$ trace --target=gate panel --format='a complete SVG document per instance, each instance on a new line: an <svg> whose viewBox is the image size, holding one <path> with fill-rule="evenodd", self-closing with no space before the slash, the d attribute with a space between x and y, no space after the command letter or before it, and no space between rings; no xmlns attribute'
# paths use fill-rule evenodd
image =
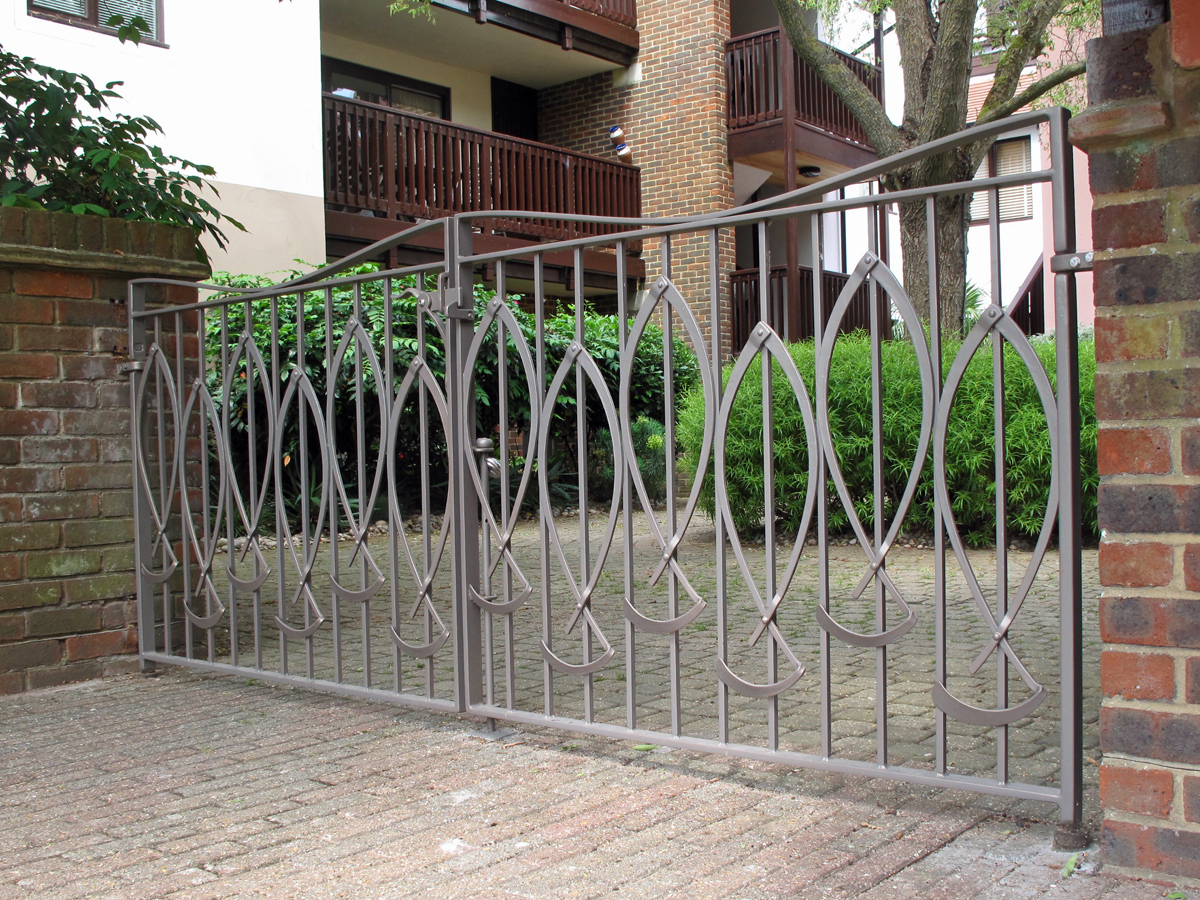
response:
<svg viewBox="0 0 1200 900"><path fill-rule="evenodd" d="M989 303L960 345L927 332L899 272L880 252L879 207L906 201L926 206L930 284L937 285L937 196L989 192L993 287L1005 249L997 213L1000 187L1050 183L1057 254L1075 251L1064 112L1045 111L972 130L776 201L694 220L587 220L605 235L477 255L470 246L479 215L422 224L325 273L270 288L226 292L184 309L147 302L153 282L134 282L131 321L142 364L133 376L143 657L476 715L785 764L1054 802L1067 823L1078 821L1082 756L1079 424L1073 268L1055 274L1056 354L1052 373L1001 302ZM789 347L771 304L769 227L795 217L808 222L813 270L823 271L825 215L865 210L867 248L835 297L824 279L814 281L811 321L825 323L810 345ZM1037 123L1048 126L1053 168L931 189L824 201L820 193L876 179L890 167ZM988 409L996 543L985 551L967 545L948 462L961 452L954 425L969 403ZM1024 551L1010 545L1010 444L1015 422L1045 432L1053 475L1035 541ZM732 359L724 358L722 245L735 225L759 229L759 313ZM444 263L379 272L352 268L358 261L435 229L444 235ZM864 439L848 445L849 421L833 394L857 390ZM911 549L915 504L933 499L928 550ZM920 407L919 434L896 436L890 424L900 402ZM635 242L646 253L648 278L641 291L625 276L626 253ZM839 326L865 294L870 312L864 337L850 336ZM855 340L870 350L856 376L837 368ZM990 393L965 397L967 375L990 365ZM599 291L617 306L607 325L584 313ZM609 285L586 278L590 259L616 260ZM572 272L562 289L547 282L548 261ZM680 429L688 429L689 459L680 459ZM475 293L485 271L496 293ZM193 344L205 362L187 364Z"/></svg>

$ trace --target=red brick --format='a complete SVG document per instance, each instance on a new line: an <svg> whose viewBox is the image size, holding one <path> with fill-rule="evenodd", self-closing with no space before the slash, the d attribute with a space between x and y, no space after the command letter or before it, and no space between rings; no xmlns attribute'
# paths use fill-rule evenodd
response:
<svg viewBox="0 0 1200 900"><path fill-rule="evenodd" d="M16 384L8 382L0 382L0 408L12 409L17 407L18 392Z"/></svg>
<svg viewBox="0 0 1200 900"><path fill-rule="evenodd" d="M52 411L20 409L16 410L0 410L0 435L41 435L57 433L59 426L59 418L58 413Z"/></svg>
<svg viewBox="0 0 1200 900"><path fill-rule="evenodd" d="M1147 870L1156 876L1165 877L1180 876L1190 878L1200 878L1200 833L1112 820L1106 820L1102 827L1101 843L1103 856L1107 865L1131 869ZM1159 894L1161 890L1154 888L1152 893Z"/></svg>
<svg viewBox="0 0 1200 900"><path fill-rule="evenodd" d="M13 348L13 329L11 325L0 324L0 351L11 351Z"/></svg>
<svg viewBox="0 0 1200 900"><path fill-rule="evenodd" d="M1188 544L1184 551L1184 563L1185 585L1187 590L1200 592L1200 544Z"/></svg>
<svg viewBox="0 0 1200 900"><path fill-rule="evenodd" d="M66 411L62 413L62 430L64 434L103 435L130 434L130 416L128 410L108 410L106 411Z"/></svg>
<svg viewBox="0 0 1200 900"><path fill-rule="evenodd" d="M1200 534L1200 484L1173 485L1151 484L1123 484L1101 483L1098 493L1098 518L1101 529L1119 533L1168 533L1177 532Z"/></svg>
<svg viewBox="0 0 1200 900"><path fill-rule="evenodd" d="M1136 419L1183 418L1200 416L1200 368L1122 372L1098 372L1096 378L1096 412L1098 420L1105 421Z"/></svg>
<svg viewBox="0 0 1200 900"><path fill-rule="evenodd" d="M93 462L97 460L99 455L99 445L96 439L82 437L60 438L24 438L21 447L24 461L28 463L66 463Z"/></svg>
<svg viewBox="0 0 1200 900"><path fill-rule="evenodd" d="M1182 473L1186 475L1200 475L1200 426L1190 426L1183 429L1182 434Z"/></svg>
<svg viewBox="0 0 1200 900"><path fill-rule="evenodd" d="M8 523L0 525L0 552L21 552L31 550L41 550L57 547L60 539L60 528L56 522L23 523Z"/></svg>
<svg viewBox="0 0 1200 900"><path fill-rule="evenodd" d="M1170 773L1160 769L1140 769L1103 765L1100 769L1100 789L1102 806L1106 810L1114 809L1141 815L1169 818L1174 794L1174 779Z"/></svg>
<svg viewBox="0 0 1200 900"><path fill-rule="evenodd" d="M1173 579L1174 548L1169 545L1149 542L1133 543L1117 543L1102 541L1099 550L1100 584L1108 586L1143 587L1167 585Z"/></svg>
<svg viewBox="0 0 1200 900"><path fill-rule="evenodd" d="M22 572L22 556L15 554L0 555L0 580L5 582L19 580Z"/></svg>
<svg viewBox="0 0 1200 900"><path fill-rule="evenodd" d="M17 497L0 497L0 523L12 523L20 520L22 516L21 502L21 498Z"/></svg>
<svg viewBox="0 0 1200 900"><path fill-rule="evenodd" d="M97 515L99 511L99 498L95 493L74 492L63 494L44 494L25 498L24 504L25 516L31 521L89 518Z"/></svg>
<svg viewBox="0 0 1200 900"><path fill-rule="evenodd" d="M1200 68L1200 7L1187 3L1180 3L1171 5L1171 54L1174 61L1180 66L1186 69Z"/></svg>
<svg viewBox="0 0 1200 900"><path fill-rule="evenodd" d="M14 289L16 293L31 296L84 299L93 297L94 281L91 275L55 271L35 270L17 270L14 274Z"/></svg>
<svg viewBox="0 0 1200 900"><path fill-rule="evenodd" d="M46 326L36 325L17 326L16 333L17 347L23 351L42 351L46 350L83 352L91 350L93 346L93 336L92 329L80 327L50 325Z"/></svg>
<svg viewBox="0 0 1200 900"><path fill-rule="evenodd" d="M1123 361L1145 359L1165 359L1168 353L1171 316L1144 317L1140 316L1119 317L1102 315L1096 318L1095 325L1096 357L1098 362Z"/></svg>
<svg viewBox="0 0 1200 900"><path fill-rule="evenodd" d="M30 637L44 637L69 634L77 634L95 631L101 627L102 611L99 607L74 607L41 609L28 613L27 629Z"/></svg>
<svg viewBox="0 0 1200 900"><path fill-rule="evenodd" d="M128 652L127 643L127 635L125 630L100 632L68 638L66 642L66 657L68 661L74 661L116 655Z"/></svg>
<svg viewBox="0 0 1200 900"><path fill-rule="evenodd" d="M22 615L2 615L0 618L0 642L11 642L20 640L25 637L25 617Z"/></svg>
<svg viewBox="0 0 1200 900"><path fill-rule="evenodd" d="M25 407L74 408L90 408L96 405L96 389L93 384L82 382L34 382L21 385L22 402Z"/></svg>
<svg viewBox="0 0 1200 900"><path fill-rule="evenodd" d="M70 576L92 574L100 571L102 567L102 557L100 552L92 550L71 549L67 550L47 551L27 554L25 564L26 575L30 578L48 578L59 579Z"/></svg>
<svg viewBox="0 0 1200 900"><path fill-rule="evenodd" d="M1184 816L1185 820L1195 823L1200 823L1200 777L1192 776L1185 776L1183 780L1183 794Z"/></svg>
<svg viewBox="0 0 1200 900"><path fill-rule="evenodd" d="M54 320L54 304L52 300L28 297L15 297L9 296L0 301L0 319L6 323L39 324L51 324Z"/></svg>
<svg viewBox="0 0 1200 900"><path fill-rule="evenodd" d="M135 579L132 573L113 574L95 575L70 579L65 582L66 602L70 604L129 597L136 593Z"/></svg>
<svg viewBox="0 0 1200 900"><path fill-rule="evenodd" d="M1188 302L1196 300L1195 286L1200 283L1200 254L1188 253L1179 255L1151 254L1108 260L1097 260L1094 267L1094 295L1097 308L1112 306L1135 306L1169 302Z"/></svg>
<svg viewBox="0 0 1200 900"><path fill-rule="evenodd" d="M15 438L0 438L0 465L15 465L21 460L21 441Z"/></svg>
<svg viewBox="0 0 1200 900"><path fill-rule="evenodd" d="M129 488L132 480L130 466L117 464L91 464L89 465L68 465L63 467L64 486L66 490L95 489L112 489Z"/></svg>
<svg viewBox="0 0 1200 900"><path fill-rule="evenodd" d="M1101 653L1101 683L1105 697L1123 697L1130 700L1164 700L1173 699L1175 695L1175 667L1173 658L1169 655L1106 650Z"/></svg>
<svg viewBox="0 0 1200 900"><path fill-rule="evenodd" d="M1122 753L1143 758L1189 764L1200 764L1200 716L1170 712L1162 712L1121 707L1106 707L1101 709L1100 726L1100 743L1104 753Z"/></svg>
<svg viewBox="0 0 1200 900"><path fill-rule="evenodd" d="M14 672L12 673L0 674L0 696L20 693L25 690L25 680L23 672Z"/></svg>
<svg viewBox="0 0 1200 900"><path fill-rule="evenodd" d="M60 300L55 303L57 322L64 325L73 325L119 327L127 323L127 314L124 306L107 299L99 300ZM124 288L120 296L124 297Z"/></svg>
<svg viewBox="0 0 1200 900"><path fill-rule="evenodd" d="M60 476L56 469L48 467L18 466L0 467L0 492L17 493L29 493L51 491L58 489L60 485Z"/></svg>
<svg viewBox="0 0 1200 900"><path fill-rule="evenodd" d="M119 370L123 361L111 356L82 355L61 357L62 377L69 380L115 380L123 378Z"/></svg>
<svg viewBox="0 0 1200 900"><path fill-rule="evenodd" d="M43 379L49 379L57 376L59 360L57 356L50 354L33 354L21 352L0 353L0 378Z"/></svg>
<svg viewBox="0 0 1200 900"><path fill-rule="evenodd" d="M35 666L54 665L61 659L61 651L60 642L56 640L44 640L3 645L0 645L0 672L14 671Z"/></svg>
<svg viewBox="0 0 1200 900"><path fill-rule="evenodd" d="M70 664L46 668L30 669L27 673L29 689L33 690L100 678L103 674L103 665L95 661L83 661Z"/></svg>
<svg viewBox="0 0 1200 900"><path fill-rule="evenodd" d="M1166 242L1165 209L1161 200L1148 200L1139 202L1117 204L1095 208L1092 215L1093 237L1093 246L1097 249L1127 248Z"/></svg>
<svg viewBox="0 0 1200 900"><path fill-rule="evenodd" d="M1189 648L1200 647L1200 599L1171 598L1104 597L1100 601L1100 626L1102 639L1107 642L1154 646Z"/></svg>

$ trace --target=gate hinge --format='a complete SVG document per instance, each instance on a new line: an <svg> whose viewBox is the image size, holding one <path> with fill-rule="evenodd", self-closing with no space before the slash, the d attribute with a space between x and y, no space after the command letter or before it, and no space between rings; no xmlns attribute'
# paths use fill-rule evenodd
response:
<svg viewBox="0 0 1200 900"><path fill-rule="evenodd" d="M144 371L146 363L144 360L135 360L120 365L118 370L120 374L129 374Z"/></svg>
<svg viewBox="0 0 1200 900"><path fill-rule="evenodd" d="M1078 251L1073 253L1057 254L1051 258L1051 271L1055 273L1065 272L1092 271L1094 251Z"/></svg>
<svg viewBox="0 0 1200 900"><path fill-rule="evenodd" d="M474 320L474 300L473 291L465 292L460 288L446 288L441 292L444 303L444 314L451 318ZM464 303L464 295L468 302Z"/></svg>

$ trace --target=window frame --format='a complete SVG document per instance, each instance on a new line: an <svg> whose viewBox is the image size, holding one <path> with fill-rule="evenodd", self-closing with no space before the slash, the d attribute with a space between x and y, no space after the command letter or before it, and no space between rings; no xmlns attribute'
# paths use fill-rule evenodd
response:
<svg viewBox="0 0 1200 900"><path fill-rule="evenodd" d="M996 178L997 164L997 147L1002 144L1024 142L1029 153L1029 168L1026 172L1033 172L1033 155L1032 138L1027 135L994 141L987 153L986 160L988 168L988 178ZM1030 214L1005 218L998 213L998 220L999 224L1032 220L1034 217L1033 184L1012 186L1001 190L1017 188L1023 189L1029 192L1029 204ZM984 194L986 191L976 191L971 194L967 204L968 226L985 225L990 222L990 214L980 218L971 218L971 209L974 205L973 200L976 194Z"/></svg>
<svg viewBox="0 0 1200 900"><path fill-rule="evenodd" d="M117 36L117 30L99 22L99 0L85 0L88 12L86 16L78 16L60 11L39 6L36 0L26 0L26 13L31 17L52 21L111 36ZM155 22L155 34L141 38L140 44L166 48L163 20L164 10L164 0L155 0L156 13Z"/></svg>
<svg viewBox="0 0 1200 900"><path fill-rule="evenodd" d="M335 70L350 76L379 82L440 98L442 105L441 121L451 121L451 89L445 86L423 81L384 70L322 54L321 59L321 78L322 92L327 94L332 92L332 78ZM418 113L406 113L406 115L422 115ZM393 108L389 104L381 104Z"/></svg>

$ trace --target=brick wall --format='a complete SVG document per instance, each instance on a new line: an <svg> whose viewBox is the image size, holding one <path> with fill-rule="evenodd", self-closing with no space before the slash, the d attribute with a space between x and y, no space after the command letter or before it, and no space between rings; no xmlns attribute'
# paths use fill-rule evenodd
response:
<svg viewBox="0 0 1200 900"><path fill-rule="evenodd" d="M1200 25L1181 16L1161 28L1103 37L1088 44L1090 108L1072 122L1072 139L1089 151L1094 213L1096 329L1098 368L1096 383L1100 467L1099 516L1103 535L1100 554L1103 707L1101 712L1103 845L1106 867L1173 881L1200 879L1200 69L1186 48L1200 44Z"/></svg>
<svg viewBox="0 0 1200 900"><path fill-rule="evenodd" d="M729 32L729 0L638 0L641 82L616 87L613 73L605 73L543 90L539 94L539 134L544 142L601 156L614 154L606 129L613 124L621 126L633 151L633 163L641 169L643 215L652 216L695 215L733 206L732 166L728 160L724 55ZM684 237L672 242L672 278L687 300L706 335L710 316L708 237ZM734 247L732 231L720 232L719 248L722 300L722 334L729 335L728 273L734 268ZM648 282L661 273L661 249L656 241L647 241L644 252Z"/></svg>
<svg viewBox="0 0 1200 900"><path fill-rule="evenodd" d="M119 372L127 351L125 294L127 279L155 275L194 278L207 274L207 267L196 262L195 237L190 231L158 225L6 208L0 210L0 693L10 693L134 669L137 662L126 655L136 651L128 377Z"/></svg>

